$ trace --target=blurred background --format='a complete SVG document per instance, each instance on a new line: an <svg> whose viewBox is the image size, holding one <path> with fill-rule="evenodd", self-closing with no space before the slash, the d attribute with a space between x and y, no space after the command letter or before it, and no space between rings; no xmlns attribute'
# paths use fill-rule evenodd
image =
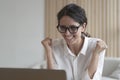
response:
<svg viewBox="0 0 120 80"><path fill-rule="evenodd" d="M0 0L0 67L27 67L30 65L37 63L41 63L42 59L43 61L43 56L44 52L43 48L41 44L41 41L44 37L44 9L45 3L44 5L44 0Z"/></svg>

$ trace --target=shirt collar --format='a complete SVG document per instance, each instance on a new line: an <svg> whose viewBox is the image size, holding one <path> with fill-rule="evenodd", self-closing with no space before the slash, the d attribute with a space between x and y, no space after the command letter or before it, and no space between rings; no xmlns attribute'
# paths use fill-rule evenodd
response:
<svg viewBox="0 0 120 80"><path fill-rule="evenodd" d="M64 48L63 46L65 54L66 55L70 55L75 57L75 56L70 50L67 45L66 41L63 39Z"/></svg>
<svg viewBox="0 0 120 80"><path fill-rule="evenodd" d="M89 38L88 37L84 37L84 41L83 46L79 54L87 55L86 54L86 53L88 46L88 40Z"/></svg>

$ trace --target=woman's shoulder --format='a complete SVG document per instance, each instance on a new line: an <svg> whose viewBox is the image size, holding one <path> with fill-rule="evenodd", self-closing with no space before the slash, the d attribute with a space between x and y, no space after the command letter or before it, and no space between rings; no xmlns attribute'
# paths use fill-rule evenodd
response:
<svg viewBox="0 0 120 80"><path fill-rule="evenodd" d="M87 37L89 41L104 41L102 39L93 37Z"/></svg>
<svg viewBox="0 0 120 80"><path fill-rule="evenodd" d="M89 45L90 44L95 44L99 41L103 41L105 44L105 41L100 38L88 37L87 37Z"/></svg>

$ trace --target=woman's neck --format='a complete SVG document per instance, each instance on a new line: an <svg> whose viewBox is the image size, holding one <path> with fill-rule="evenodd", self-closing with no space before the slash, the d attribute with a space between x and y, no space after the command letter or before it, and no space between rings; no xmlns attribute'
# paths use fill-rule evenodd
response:
<svg viewBox="0 0 120 80"><path fill-rule="evenodd" d="M84 38L80 38L77 42L76 40L76 43L69 45L68 46L71 51L77 56L78 54L82 48L84 42Z"/></svg>

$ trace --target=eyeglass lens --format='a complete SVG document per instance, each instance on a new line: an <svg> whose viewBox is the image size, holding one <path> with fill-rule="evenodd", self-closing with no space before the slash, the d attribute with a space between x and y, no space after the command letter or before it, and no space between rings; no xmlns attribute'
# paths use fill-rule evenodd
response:
<svg viewBox="0 0 120 80"><path fill-rule="evenodd" d="M60 26L57 26L59 32L64 33L68 30L70 33L76 33L78 30L79 26L76 26L72 25L68 27L67 27L63 25L58 25Z"/></svg>

